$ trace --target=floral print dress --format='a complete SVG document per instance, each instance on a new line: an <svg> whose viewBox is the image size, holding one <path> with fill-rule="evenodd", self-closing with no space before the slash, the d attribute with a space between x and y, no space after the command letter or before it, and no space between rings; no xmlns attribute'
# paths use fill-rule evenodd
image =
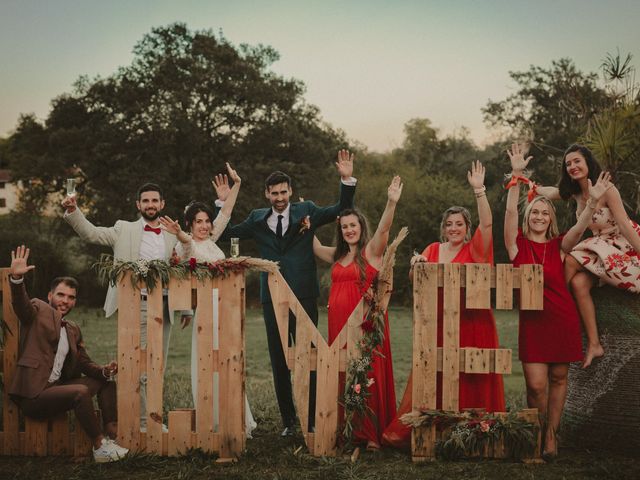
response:
<svg viewBox="0 0 640 480"><path fill-rule="evenodd" d="M594 235L584 240L574 247L571 254L583 267L600 279L600 285L606 284L635 293L640 293L640 258L628 240L621 234L609 208L603 207L595 210L592 216L592 221L589 227ZM636 223L629 219L636 234L640 236L640 227Z"/></svg>

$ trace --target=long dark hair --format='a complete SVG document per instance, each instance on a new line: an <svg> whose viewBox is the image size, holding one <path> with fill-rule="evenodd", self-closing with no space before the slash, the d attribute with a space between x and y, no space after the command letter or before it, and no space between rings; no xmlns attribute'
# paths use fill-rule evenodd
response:
<svg viewBox="0 0 640 480"><path fill-rule="evenodd" d="M186 207L185 212L185 227L187 231L190 231L193 223L197 214L201 212L205 212L209 218L212 224L214 220L214 214L210 207L208 207L204 202L193 201Z"/></svg>
<svg viewBox="0 0 640 480"><path fill-rule="evenodd" d="M574 195L581 193L580 185L570 177L565 164L567 155L573 152L578 152L584 157L588 170L588 177L594 185L595 184L602 170L602 169L590 150L586 146L578 144L573 144L564 152L561 169L561 177L558 185L559 193L562 199L567 200Z"/></svg>
<svg viewBox="0 0 640 480"><path fill-rule="evenodd" d="M350 252L349 244L343 238L340 220L343 217L351 215L356 216L361 228L361 234L357 244L354 260L360 271L360 277L363 284L366 278L366 267L365 262L362 256L362 251L366 246L370 239L368 222L365 216L358 210L354 208L341 211L337 219L336 236L336 249L334 255L334 262L338 261Z"/></svg>

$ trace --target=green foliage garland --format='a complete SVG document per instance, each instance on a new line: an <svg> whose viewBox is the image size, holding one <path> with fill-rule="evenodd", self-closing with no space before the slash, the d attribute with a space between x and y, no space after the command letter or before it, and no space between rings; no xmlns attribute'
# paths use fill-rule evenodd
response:
<svg viewBox="0 0 640 480"><path fill-rule="evenodd" d="M144 282L151 292L160 283L164 288L168 285L170 278L184 279L191 275L200 281L209 278L227 277L231 273L250 269L262 271L276 271L277 263L266 260L247 257L227 258L214 262L197 262L195 258L191 258L187 261L181 263L167 262L163 260L148 260L140 259L136 261L114 261L113 256L108 254L103 254L98 262L93 265L97 272L101 282L115 285L124 273L128 271L132 271L132 283L137 289L140 282Z"/></svg>
<svg viewBox="0 0 640 480"><path fill-rule="evenodd" d="M436 445L436 453L439 457L450 460L477 455L493 444L503 440L506 451L511 458L520 460L533 454L537 445L538 427L532 423L518 417L513 411L505 416L501 416L477 410L470 410L462 412L456 412L428 409L422 409L401 416L401 421L413 428L428 426L434 426L442 431L450 429Z"/></svg>

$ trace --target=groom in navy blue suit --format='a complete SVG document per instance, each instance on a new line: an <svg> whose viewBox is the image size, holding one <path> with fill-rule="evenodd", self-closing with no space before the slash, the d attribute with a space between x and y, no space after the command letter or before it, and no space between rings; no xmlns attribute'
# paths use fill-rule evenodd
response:
<svg viewBox="0 0 640 480"><path fill-rule="evenodd" d="M319 207L310 201L289 202L293 193L291 177L282 172L274 172L265 180L265 196L272 207L253 210L242 223L228 227L222 238L255 239L262 258L279 262L280 271L312 321L317 325L318 319L317 300L319 293L316 264L313 252L313 239L315 230L322 225L334 222L341 211L352 207L356 181L353 177L353 155L342 149L338 154L337 169L341 176L340 195L339 202L329 207ZM282 347L276 319L268 286L268 274L261 273L261 298L277 399L284 427L283 436L291 435L295 427L296 415L292 394L290 374ZM312 371L309 408L309 426L313 429L315 418L315 372ZM216 188L220 200L224 200L225 186L218 176L216 180ZM295 323L290 312L289 338L295 337Z"/></svg>

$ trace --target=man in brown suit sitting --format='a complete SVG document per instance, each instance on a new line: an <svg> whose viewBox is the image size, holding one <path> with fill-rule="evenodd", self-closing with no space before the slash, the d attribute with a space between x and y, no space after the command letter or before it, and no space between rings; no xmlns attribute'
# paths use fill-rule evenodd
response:
<svg viewBox="0 0 640 480"><path fill-rule="evenodd" d="M37 299L29 299L24 283L24 275L35 267L27 265L30 250L23 245L12 251L10 277L13 309L20 321L20 354L14 378L8 393L25 415L37 419L49 419L73 408L77 420L91 439L95 462L117 461L129 452L110 439L116 438L117 428L116 395L115 383L107 380L117 372L117 362L102 366L93 362L86 352L79 327L74 323L65 319L75 305L78 282L71 277L58 277L52 283L47 303ZM92 397L97 394L103 418L104 430L100 425L94 409Z"/></svg>

